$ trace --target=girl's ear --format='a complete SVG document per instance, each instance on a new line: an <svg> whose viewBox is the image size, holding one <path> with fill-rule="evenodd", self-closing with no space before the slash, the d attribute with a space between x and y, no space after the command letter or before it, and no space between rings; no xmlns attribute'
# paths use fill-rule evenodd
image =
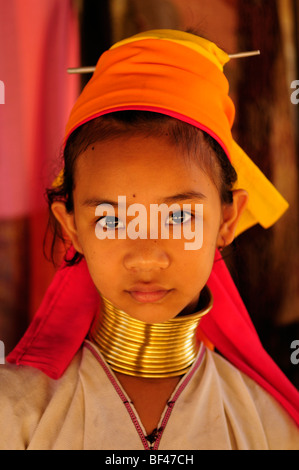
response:
<svg viewBox="0 0 299 470"><path fill-rule="evenodd" d="M51 205L51 209L54 215L71 241L74 247L79 253L83 254L83 250L79 241L74 217L74 213L68 213L66 209L65 204L57 201Z"/></svg>
<svg viewBox="0 0 299 470"><path fill-rule="evenodd" d="M233 190L233 202L230 204L224 204L222 207L222 221L219 232L218 236L217 245L218 248L223 248L231 243L234 239L236 227L240 217L246 206L248 199L248 194L244 189Z"/></svg>

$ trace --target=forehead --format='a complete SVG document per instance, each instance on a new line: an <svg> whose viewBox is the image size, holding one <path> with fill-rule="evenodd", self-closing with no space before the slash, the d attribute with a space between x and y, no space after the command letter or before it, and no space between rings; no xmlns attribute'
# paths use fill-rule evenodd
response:
<svg viewBox="0 0 299 470"><path fill-rule="evenodd" d="M169 192L184 190L208 191L214 185L209 177L201 168L200 163L181 148L169 142L167 138L143 136L123 136L92 144L77 158L75 176L75 191L79 192L90 193L96 189L114 194L127 194L131 191L140 195L153 195L158 194L166 196Z"/></svg>

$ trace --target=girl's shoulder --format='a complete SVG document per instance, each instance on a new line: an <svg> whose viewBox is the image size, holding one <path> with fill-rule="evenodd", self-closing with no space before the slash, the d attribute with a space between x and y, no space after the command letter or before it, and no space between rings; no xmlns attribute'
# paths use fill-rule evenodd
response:
<svg viewBox="0 0 299 470"><path fill-rule="evenodd" d="M0 365L0 396L5 396L10 388L14 389L16 394L21 393L26 395L27 391L31 395L34 391L34 386L45 387L47 388L52 385L59 382L62 379L53 379L41 370L35 367L27 365L19 365L7 362L4 364ZM80 367L81 354L81 349L73 359L66 372L69 376L71 370L75 371ZM61 376L64 377L65 373Z"/></svg>
<svg viewBox="0 0 299 470"><path fill-rule="evenodd" d="M1 437L0 450L22 450L26 448L26 444L34 432L38 419L46 405L47 399L47 385L49 381L48 377L40 371L32 367L26 366L19 366L7 363L0 366L0 400L1 404L0 411L0 433Z"/></svg>
<svg viewBox="0 0 299 470"><path fill-rule="evenodd" d="M50 378L37 369L29 366L20 366L13 364L8 363L0 366L0 390L1 410L8 409L17 405L23 400L25 404L29 405L31 401L41 401L44 394L43 391L47 390Z"/></svg>
<svg viewBox="0 0 299 470"><path fill-rule="evenodd" d="M67 401L72 396L72 392L78 379L78 373L80 362L80 354L77 354L61 378L57 380L51 378L40 370L30 366L10 364L8 363L0 366L0 433L1 437L0 444L0 449L5 449L19 450L26 449L34 434L38 424L41 420L46 410L51 407L51 403L55 403L59 402L59 396L63 395Z"/></svg>
<svg viewBox="0 0 299 470"><path fill-rule="evenodd" d="M270 402L276 406L277 402L268 391L267 391L254 380L245 373L241 371L218 352L208 350L207 353L207 362L211 364L214 371L218 376L222 387L227 395L233 396L237 391L238 395L243 388L243 393L251 396L255 403L262 406L266 401L267 405ZM280 409L282 407L278 405Z"/></svg>
<svg viewBox="0 0 299 470"><path fill-rule="evenodd" d="M260 427L263 431L274 449L279 449L289 445L293 448L299 449L299 429L295 422L281 405L271 394L255 381L232 364L226 359L218 353L213 351L207 351L207 363L213 374L217 375L218 385L221 390L222 399L224 408L231 411L231 421L239 419L244 422L255 421L255 427Z"/></svg>

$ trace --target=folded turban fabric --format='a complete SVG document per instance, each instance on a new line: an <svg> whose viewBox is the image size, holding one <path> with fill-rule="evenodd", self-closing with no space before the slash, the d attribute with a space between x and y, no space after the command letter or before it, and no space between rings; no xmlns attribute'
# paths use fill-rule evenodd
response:
<svg viewBox="0 0 299 470"><path fill-rule="evenodd" d="M74 130L83 124L104 114L125 110L142 110L162 113L193 125L210 134L222 147L236 170L238 177L235 187L245 189L249 195L248 205L241 217L237 229L237 235L257 223L267 228L277 221L287 208L288 204L234 140L231 131L235 115L234 105L228 94L229 86L222 67L229 61L229 56L212 42L189 33L171 30L155 30L142 33L116 43L100 57L93 75L75 104L66 127L65 143ZM53 378L59 378L84 340L99 305L100 300L89 274L84 258L79 264L71 267L62 266L54 278L37 313L23 338L8 357L7 361L37 367ZM218 251L208 284L213 293L214 305L211 311L200 323L199 337L204 337L210 342L233 364L252 378L276 398L299 425L298 392L264 350L244 305L222 258Z"/></svg>

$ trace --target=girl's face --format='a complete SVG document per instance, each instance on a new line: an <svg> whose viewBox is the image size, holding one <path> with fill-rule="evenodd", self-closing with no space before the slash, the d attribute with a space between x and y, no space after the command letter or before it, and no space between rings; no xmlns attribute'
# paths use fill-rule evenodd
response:
<svg viewBox="0 0 299 470"><path fill-rule="evenodd" d="M197 305L200 293L208 279L213 265L216 247L227 242L236 219L233 208L241 204L222 207L218 190L210 178L192 158L186 158L180 150L163 138L133 136L95 143L79 156L76 163L74 198L74 214L67 214L62 203L54 203L52 207L54 213L69 234L76 249L84 255L89 271L97 290L117 307L137 319L150 323L163 322L181 313L191 313ZM127 211L130 205L138 203L144 208L146 215L142 229L143 238L133 239L126 229L139 213L120 212L117 204L119 196L125 196ZM183 211L183 204L190 204L189 211L164 214L159 224L159 237L152 238L150 231L153 220L150 215L151 205L164 203L169 206L174 203ZM200 227L200 205L203 204L203 240L200 249L186 249L186 243L193 241L184 237L183 226L188 223L189 231ZM96 216L96 208L103 202L114 204L114 211L102 212L102 217ZM115 239L108 238L100 239L96 236L96 227L106 234L115 227ZM170 235L165 239L160 236L166 225ZM182 227L181 236L173 238ZM135 227L140 234L141 225Z"/></svg>

